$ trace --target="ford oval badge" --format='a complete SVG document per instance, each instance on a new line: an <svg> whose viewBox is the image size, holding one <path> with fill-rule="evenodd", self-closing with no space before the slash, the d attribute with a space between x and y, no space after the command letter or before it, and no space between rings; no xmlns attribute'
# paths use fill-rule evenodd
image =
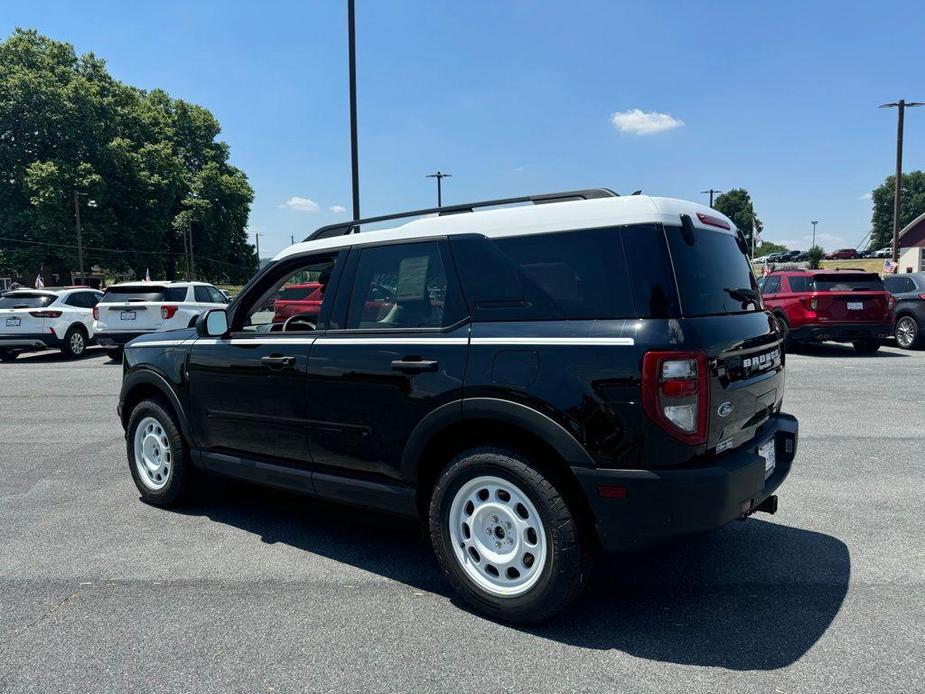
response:
<svg viewBox="0 0 925 694"><path fill-rule="evenodd" d="M721 417L726 417L730 415L733 411L734 407L731 402L726 401L719 406L717 410L717 414Z"/></svg>

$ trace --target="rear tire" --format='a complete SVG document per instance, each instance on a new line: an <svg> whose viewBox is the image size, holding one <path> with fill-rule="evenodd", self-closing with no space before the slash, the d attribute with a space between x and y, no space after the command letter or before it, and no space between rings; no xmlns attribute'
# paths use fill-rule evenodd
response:
<svg viewBox="0 0 925 694"><path fill-rule="evenodd" d="M197 489L200 477L199 471L194 468L174 417L167 406L161 400L147 399L141 401L133 410L129 419L126 438L129 469L136 486L143 500L153 505L165 507L175 506L191 498Z"/></svg>
<svg viewBox="0 0 925 694"><path fill-rule="evenodd" d="M878 351L880 347L880 344L878 340L871 338L863 338L865 339L854 340L852 344L857 353L862 354L872 354Z"/></svg>
<svg viewBox="0 0 925 694"><path fill-rule="evenodd" d="M781 314L775 312L774 316L777 321L781 331L782 336L781 349L786 352L792 351L794 344L790 337L790 333L791 331L789 323L786 318Z"/></svg>
<svg viewBox="0 0 925 694"><path fill-rule="evenodd" d="M87 347L88 339L86 331L82 325L72 325L66 332L61 349L61 353L67 358L71 359L81 357L85 352Z"/></svg>
<svg viewBox="0 0 925 694"><path fill-rule="evenodd" d="M431 540L443 572L459 596L476 610L492 618L514 623L529 624L544 621L564 609L583 589L590 573L591 555L587 541L574 511L565 501L564 492L529 460L516 453L494 448L475 448L458 455L438 477L428 511Z"/></svg>
<svg viewBox="0 0 925 694"><path fill-rule="evenodd" d="M106 350L109 357L112 361L121 363L124 351L122 347L115 347L113 348L107 348Z"/></svg>
<svg viewBox="0 0 925 694"><path fill-rule="evenodd" d="M917 320L911 315L902 315L896 322L894 330L894 335L898 346L904 349L913 349L917 344L919 337L919 325Z"/></svg>
<svg viewBox="0 0 925 694"><path fill-rule="evenodd" d="M3 349L5 350L0 350L0 362L12 362L17 358L19 353L16 351Z"/></svg>

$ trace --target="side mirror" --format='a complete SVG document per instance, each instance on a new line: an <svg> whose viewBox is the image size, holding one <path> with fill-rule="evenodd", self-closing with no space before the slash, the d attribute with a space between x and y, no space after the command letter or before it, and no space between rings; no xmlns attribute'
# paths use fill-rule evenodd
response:
<svg viewBox="0 0 925 694"><path fill-rule="evenodd" d="M222 337L228 333L228 323L227 314L224 309L212 309L201 315L197 320L196 324L197 334L201 337Z"/></svg>

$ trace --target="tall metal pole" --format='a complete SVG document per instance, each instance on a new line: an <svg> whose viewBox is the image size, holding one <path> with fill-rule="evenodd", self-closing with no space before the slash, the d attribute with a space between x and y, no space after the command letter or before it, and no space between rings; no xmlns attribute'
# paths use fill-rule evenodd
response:
<svg viewBox="0 0 925 694"><path fill-rule="evenodd" d="M79 283L82 287L84 283L84 265L83 258L82 235L79 204L79 197L81 194L77 189L73 189L73 194L75 211L77 239L79 262Z"/></svg>
<svg viewBox="0 0 925 694"><path fill-rule="evenodd" d="M442 178L452 177L452 174L444 173L438 170L434 174L430 174L425 177L436 178L437 188L437 207L442 207Z"/></svg>
<svg viewBox="0 0 925 694"><path fill-rule="evenodd" d="M259 268L260 261L259 238L260 234L256 232L255 231L255 236L256 252L258 264L258 270Z"/></svg>
<svg viewBox="0 0 925 694"><path fill-rule="evenodd" d="M194 256L193 231L192 218L188 222L189 246L190 279L195 281L196 277L195 269Z"/></svg>
<svg viewBox="0 0 925 694"><path fill-rule="evenodd" d="M813 225L812 242L811 247L815 247L815 245L816 225L818 224L818 220L814 220L816 221L811 221L812 227Z"/></svg>
<svg viewBox="0 0 925 694"><path fill-rule="evenodd" d="M358 157L356 86L356 56L355 33L355 0L348 0L348 33L349 55L349 87L352 177L353 219L360 219L359 168Z"/></svg>

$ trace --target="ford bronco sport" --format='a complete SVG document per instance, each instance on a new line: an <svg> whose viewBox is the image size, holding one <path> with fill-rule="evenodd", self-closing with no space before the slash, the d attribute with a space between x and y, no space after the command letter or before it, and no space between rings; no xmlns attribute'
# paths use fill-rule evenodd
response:
<svg viewBox="0 0 925 694"><path fill-rule="evenodd" d="M683 201L591 190L469 204L361 220L324 228L284 251L257 274L228 307L203 314L194 329L141 336L126 345L119 414L126 433L129 469L144 501L167 507L189 497L212 472L426 521L439 564L454 589L477 611L521 624L543 620L565 607L583 589L595 551L636 548L666 538L704 531L759 511L776 511L776 490L788 474L797 449L797 421L781 411L785 360L777 322L763 308L741 235L715 210ZM268 302L287 286L321 283L321 310L276 321ZM370 226L408 217L417 219L389 229L369 230Z"/></svg>

